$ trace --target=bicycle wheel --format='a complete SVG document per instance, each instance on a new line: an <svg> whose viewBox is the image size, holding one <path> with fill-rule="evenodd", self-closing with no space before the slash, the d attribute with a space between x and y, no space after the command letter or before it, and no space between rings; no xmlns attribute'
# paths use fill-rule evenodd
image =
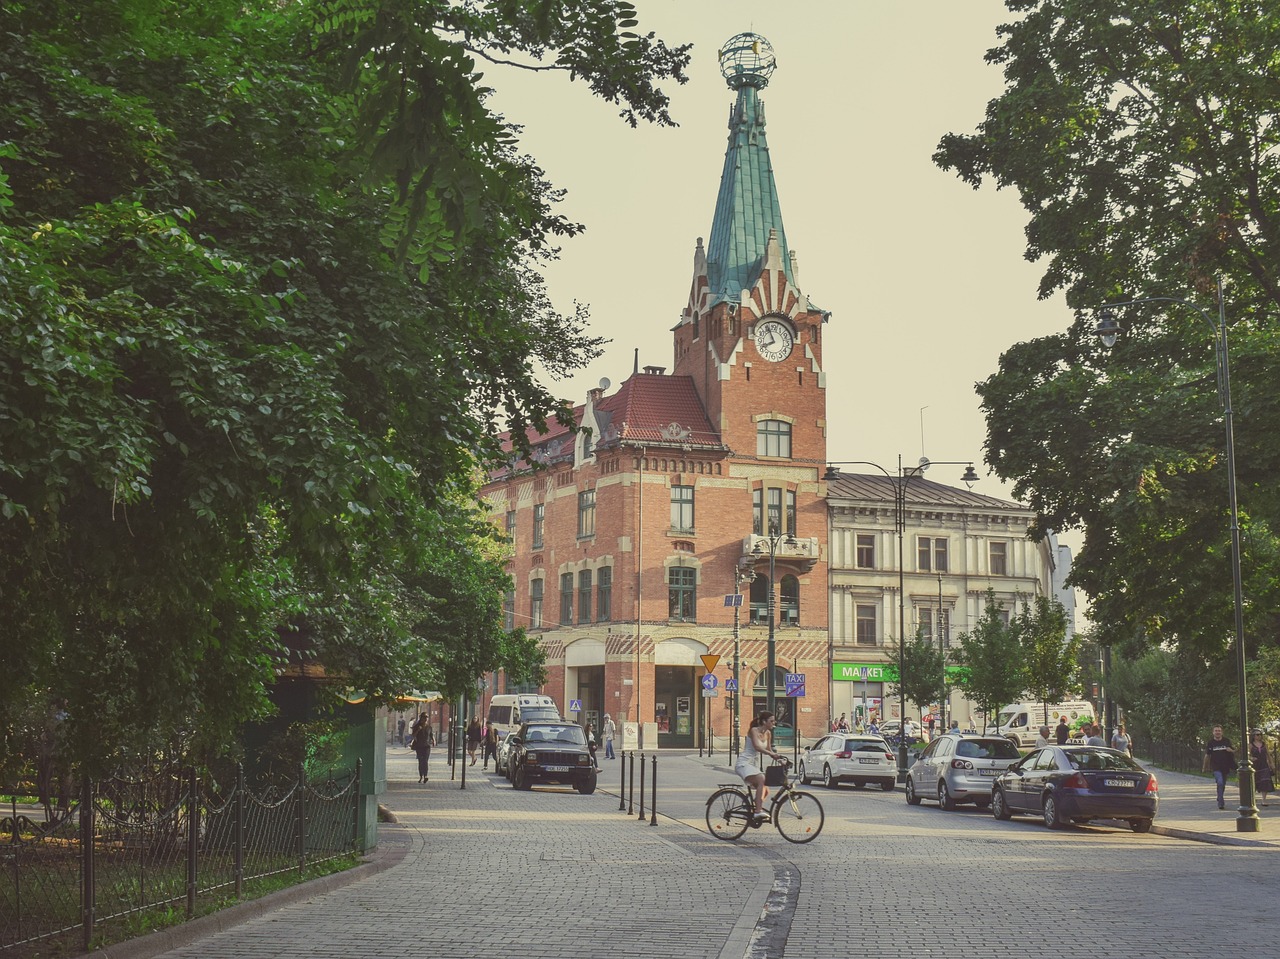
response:
<svg viewBox="0 0 1280 959"><path fill-rule="evenodd" d="M806 843L816 838L822 829L825 818L823 808L817 797L809 793L792 790L778 798L773 808L773 818L774 824L785 840L794 843Z"/></svg>
<svg viewBox="0 0 1280 959"><path fill-rule="evenodd" d="M746 795L739 790L732 788L723 788L712 794L706 804L706 821L711 835L723 840L734 840L740 837L748 828L750 817L750 809Z"/></svg>

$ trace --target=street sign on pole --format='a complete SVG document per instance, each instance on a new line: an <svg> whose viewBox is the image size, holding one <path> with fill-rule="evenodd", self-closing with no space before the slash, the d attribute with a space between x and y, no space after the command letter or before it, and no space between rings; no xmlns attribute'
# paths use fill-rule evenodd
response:
<svg viewBox="0 0 1280 959"><path fill-rule="evenodd" d="M721 658L719 655L707 654L703 654L699 657L703 663L707 673L713 673L716 667Z"/></svg>
<svg viewBox="0 0 1280 959"><path fill-rule="evenodd" d="M706 688L702 688L701 693L703 698L717 698L720 693L720 689Z"/></svg>
<svg viewBox="0 0 1280 959"><path fill-rule="evenodd" d="M786 673L784 678L785 688L785 695L788 697L803 697L805 694L805 674L795 673Z"/></svg>
<svg viewBox="0 0 1280 959"><path fill-rule="evenodd" d="M718 682L717 677L709 673L702 677L701 684L704 690L714 690L717 686Z"/></svg>
<svg viewBox="0 0 1280 959"><path fill-rule="evenodd" d="M724 688L726 691L735 692L738 690L738 681L731 677L725 680L724 684Z"/></svg>

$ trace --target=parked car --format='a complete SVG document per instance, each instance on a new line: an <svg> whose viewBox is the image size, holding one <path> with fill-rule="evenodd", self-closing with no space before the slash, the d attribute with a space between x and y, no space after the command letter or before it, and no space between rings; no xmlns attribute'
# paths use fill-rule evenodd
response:
<svg viewBox="0 0 1280 959"><path fill-rule="evenodd" d="M499 740L495 762L495 772L504 775L509 781L511 778L511 770L509 758L512 744L511 739L511 732L506 735L501 737Z"/></svg>
<svg viewBox="0 0 1280 959"><path fill-rule="evenodd" d="M523 724L518 731L506 737L510 741L508 762L511 768L513 787L526 790L536 784L557 783L571 785L583 794L594 793L597 783L596 769L588 748L583 728L575 723L563 721L537 721Z"/></svg>
<svg viewBox="0 0 1280 959"><path fill-rule="evenodd" d="M858 789L875 782L885 791L895 789L897 778L897 760L887 744L881 737L862 734L834 733L823 737L813 746L805 750L798 768L799 777L804 784L809 784L816 774L828 788L835 788L840 782L850 782Z"/></svg>
<svg viewBox="0 0 1280 959"><path fill-rule="evenodd" d="M1116 750L1102 747L1053 745L1034 751L1000 775L992 785L991 808L995 818L1005 820L1016 814L1039 815L1049 828L1056 828L1068 822L1083 824L1095 819L1126 819L1134 832L1148 832L1158 811L1158 785L1156 777L1126 755Z"/></svg>
<svg viewBox="0 0 1280 959"><path fill-rule="evenodd" d="M941 808L949 810L962 803L972 803L983 809L991 802L991 785L994 779L1020 760L1021 754L1015 745L1004 737L957 734L936 737L924 750L908 770L905 786L906 802L916 806L924 799L936 800Z"/></svg>

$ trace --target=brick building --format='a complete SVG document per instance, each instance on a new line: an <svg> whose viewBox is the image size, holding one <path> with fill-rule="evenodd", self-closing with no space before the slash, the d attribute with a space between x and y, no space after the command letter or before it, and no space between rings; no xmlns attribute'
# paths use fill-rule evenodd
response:
<svg viewBox="0 0 1280 959"><path fill-rule="evenodd" d="M574 411L580 434L559 428L533 438L538 471L521 462L492 475L484 493L512 539L515 588L508 598L508 618L539 635L549 658L546 691L564 706L580 699L579 721L596 723L603 714L656 725L658 746L696 746L709 726L717 737L729 736L733 725L724 681L733 677L735 609L724 600L743 586L738 666L743 720L766 701L770 586L776 587L776 707L783 724L797 723L806 739L824 730L827 722L827 514L821 477L826 457L826 393L822 350L824 314L799 287L795 254L789 250L765 137L764 106L759 96L773 70L772 52L762 38L743 34L722 50L722 71L735 94L723 171L708 242L697 241L687 303L673 331L673 367L636 369L612 394L606 380ZM804 673L816 680L803 699L783 696L785 672ZM705 654L718 655L716 698L701 696Z"/></svg>

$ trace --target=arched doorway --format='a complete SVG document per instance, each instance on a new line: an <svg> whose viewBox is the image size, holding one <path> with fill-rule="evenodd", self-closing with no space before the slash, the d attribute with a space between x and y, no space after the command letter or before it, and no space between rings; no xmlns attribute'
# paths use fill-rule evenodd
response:
<svg viewBox="0 0 1280 959"><path fill-rule="evenodd" d="M704 644L688 638L670 638L660 642L655 646L654 697L654 720L658 727L658 747L694 748L697 744L697 735L703 724L703 701L698 683L698 672L701 668L700 656L709 650Z"/></svg>

